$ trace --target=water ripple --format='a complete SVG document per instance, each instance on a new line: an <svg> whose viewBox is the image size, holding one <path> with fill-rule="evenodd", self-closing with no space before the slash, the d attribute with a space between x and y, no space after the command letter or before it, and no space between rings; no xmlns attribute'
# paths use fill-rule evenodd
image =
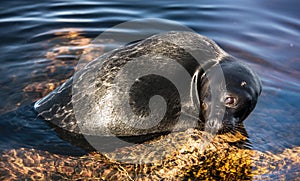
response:
<svg viewBox="0 0 300 181"><path fill-rule="evenodd" d="M257 108L248 120L248 127L250 134L256 135L257 139L253 138L253 144L262 149L270 148L260 144L258 140L263 137L285 131L276 127L281 124L286 130L291 129L296 130L293 124L297 126L300 118L296 112L300 110L299 102L300 82L300 33L299 2L290 0L282 2L277 0L272 2L256 0L239 2L231 0L225 1L218 0L214 1L205 0L200 2L190 1L97 1L93 0L83 1L63 0L45 1L29 0L27 1L8 1L2 2L0 14L0 32L1 36L0 49L1 57L0 61L1 85L0 95L3 99L0 103L0 111L4 112L14 109L18 106L28 104L42 95L32 92L24 94L24 88L36 82L49 81L58 82L70 76L82 52L91 41L100 33L111 27L123 22L139 18L163 18L176 21L190 27L196 31L213 39L228 52L250 64L253 69L257 71L263 82L263 94ZM270 126L262 120L270 121L276 126L261 134L257 134L258 128ZM142 33L135 29L116 29L125 35L131 35ZM283 137L278 138L273 140L270 137L270 142L286 143ZM291 143L300 145L300 140L287 133L293 139ZM103 45L112 46L113 40L109 42ZM144 31L156 31L154 29Z"/></svg>

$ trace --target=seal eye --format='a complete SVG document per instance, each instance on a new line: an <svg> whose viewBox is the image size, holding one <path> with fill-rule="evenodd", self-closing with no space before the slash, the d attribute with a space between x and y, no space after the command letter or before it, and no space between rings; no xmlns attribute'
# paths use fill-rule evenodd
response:
<svg viewBox="0 0 300 181"><path fill-rule="evenodd" d="M237 103L237 99L235 97L229 96L225 98L225 105L229 107L232 107L236 105Z"/></svg>

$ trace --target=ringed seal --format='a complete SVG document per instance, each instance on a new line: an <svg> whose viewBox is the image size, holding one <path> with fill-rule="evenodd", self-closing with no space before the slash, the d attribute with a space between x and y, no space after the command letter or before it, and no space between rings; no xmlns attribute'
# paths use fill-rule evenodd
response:
<svg viewBox="0 0 300 181"><path fill-rule="evenodd" d="M254 108L261 92L261 83L257 75L246 65L224 51L211 40L198 34L190 32L168 32L152 36L144 40L130 44L107 53L92 61L71 78L47 96L36 102L34 108L42 118L70 132L87 135L107 136L111 135L118 136L138 136L142 135L166 133L179 129L189 127L196 127L214 132L224 132L233 130L246 119ZM138 70L138 77L132 78L134 70ZM221 71L223 79L214 75ZM156 101L165 103L156 104ZM213 84L214 80L218 84ZM222 118L218 117L222 114Z"/></svg>

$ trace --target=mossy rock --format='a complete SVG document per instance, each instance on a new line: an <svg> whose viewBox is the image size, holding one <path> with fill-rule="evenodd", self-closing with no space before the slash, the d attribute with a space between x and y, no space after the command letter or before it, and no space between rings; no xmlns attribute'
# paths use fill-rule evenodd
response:
<svg viewBox="0 0 300 181"><path fill-rule="evenodd" d="M24 149L10 150L3 153L0 159L0 179L9 180L37 179L46 180L54 179L59 180L63 179L82 180L275 180L297 180L300 173L300 147L288 149L279 154L266 153L254 150L239 148L231 144L239 141L247 139L240 134L232 135L220 135L215 137L200 149L204 139L207 139L208 134L197 130L188 130L184 132L178 132L167 135L146 143L153 146L151 151L147 150L147 155L144 155L145 163L137 163L143 154L143 144L120 148L108 153L104 153L94 152L84 156L78 157L53 154L48 152L32 149ZM127 163L119 161L122 156L128 158ZM163 147L168 154L161 157Z"/></svg>

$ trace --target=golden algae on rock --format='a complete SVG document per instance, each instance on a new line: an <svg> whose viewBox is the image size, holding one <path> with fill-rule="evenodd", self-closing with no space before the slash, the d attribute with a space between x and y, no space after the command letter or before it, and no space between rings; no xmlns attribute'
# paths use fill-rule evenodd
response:
<svg viewBox="0 0 300 181"><path fill-rule="evenodd" d="M165 145L162 141L165 135L148 143L157 146L157 150L152 148L150 156L144 158L150 162L138 164L121 162L116 159L123 155L116 153L122 153L127 156L131 154L131 159L135 159L135 155L140 155L141 145L135 145L118 149L105 155L95 152L79 157L59 155L39 150L27 149L10 150L3 153L0 159L0 180L20 180L28 178L37 179L83 179L106 180L207 180L261 180L284 179L296 179L300 174L300 148L287 149L282 153L275 155L271 153L264 153L259 151L246 149L241 149L231 145L227 142L245 139L243 136L239 135L233 140L233 135L228 135L216 136L211 142L207 144L204 150L199 148L199 143L202 143L201 139L206 133L197 130L189 131L188 135L186 132L170 133L168 140L173 143L174 147L166 148L173 150L159 160L155 155L161 153L161 149L158 145Z"/></svg>

